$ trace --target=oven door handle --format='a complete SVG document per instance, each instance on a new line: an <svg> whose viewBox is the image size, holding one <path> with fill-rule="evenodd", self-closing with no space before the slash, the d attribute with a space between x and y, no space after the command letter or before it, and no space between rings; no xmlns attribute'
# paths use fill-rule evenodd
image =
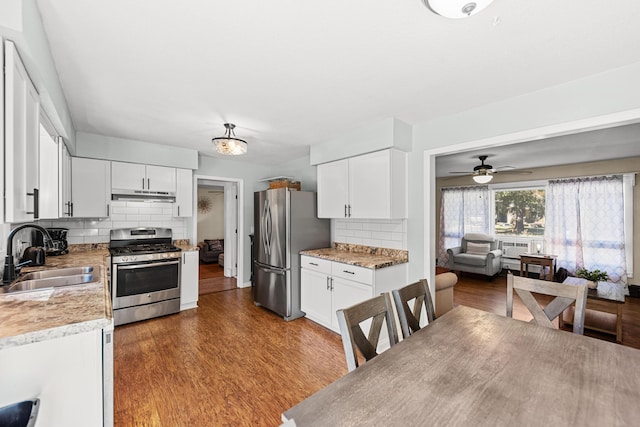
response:
<svg viewBox="0 0 640 427"><path fill-rule="evenodd" d="M159 262L144 264L146 263L132 265L128 265L122 266L116 264L117 270L136 269L150 267L164 266L178 264L181 262L178 260L174 260L176 261Z"/></svg>

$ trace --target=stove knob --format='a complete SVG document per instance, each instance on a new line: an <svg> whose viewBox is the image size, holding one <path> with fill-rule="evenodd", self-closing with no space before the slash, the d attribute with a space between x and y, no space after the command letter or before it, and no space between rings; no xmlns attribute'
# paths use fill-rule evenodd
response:
<svg viewBox="0 0 640 427"><path fill-rule="evenodd" d="M168 259L168 255L169 254L166 253L162 254L162 257L166 259L167 257Z"/></svg>
<svg viewBox="0 0 640 427"><path fill-rule="evenodd" d="M131 259L130 260L133 262L134 262L138 259L134 256L133 256L129 258Z"/></svg>
<svg viewBox="0 0 640 427"><path fill-rule="evenodd" d="M124 256L123 255L122 260L123 262L127 262L128 261L128 257Z"/></svg>

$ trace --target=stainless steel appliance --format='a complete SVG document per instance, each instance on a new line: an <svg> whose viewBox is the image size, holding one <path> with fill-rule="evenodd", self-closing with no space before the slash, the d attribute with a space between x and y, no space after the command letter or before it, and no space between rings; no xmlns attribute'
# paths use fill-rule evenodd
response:
<svg viewBox="0 0 640 427"><path fill-rule="evenodd" d="M328 219L318 219L316 192L291 191L287 188L277 188L254 193L254 230L255 234L254 249L254 284L253 291L255 303L279 314L287 321L304 316L300 308L300 251L330 246L330 223Z"/></svg>
<svg viewBox="0 0 640 427"><path fill-rule="evenodd" d="M181 250L172 243L171 228L128 228L111 230L109 248L111 256L110 287L115 325L119 325L169 314L179 312L180 302Z"/></svg>

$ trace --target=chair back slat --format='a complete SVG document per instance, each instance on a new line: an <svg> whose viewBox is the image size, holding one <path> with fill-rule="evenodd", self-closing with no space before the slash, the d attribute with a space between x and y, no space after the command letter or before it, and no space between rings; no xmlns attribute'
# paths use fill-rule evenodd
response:
<svg viewBox="0 0 640 427"><path fill-rule="evenodd" d="M435 318L435 312L428 283L424 278L419 281L408 285L402 288L394 290L392 292L398 316L401 326L403 338L406 338L420 329L420 320L422 312L422 308L424 305L428 323L431 323ZM414 300L413 307L413 311L409 305L410 300Z"/></svg>
<svg viewBox="0 0 640 427"><path fill-rule="evenodd" d="M345 309L336 310L349 372L359 367L358 351L367 362L378 355L377 348L383 324L386 323L390 347L399 342L395 324L392 305L389 295L385 293ZM368 335L362 330L361 323L371 318L371 322Z"/></svg>
<svg viewBox="0 0 640 427"><path fill-rule="evenodd" d="M508 273L507 280L507 304L506 313L508 317L512 317L513 309L513 295L514 289L533 317L533 322L546 327L555 328L552 321L571 305L575 304L573 328L573 333L583 334L586 305L587 288L583 285L576 285L564 284L515 276ZM557 297L548 304L542 308L531 292Z"/></svg>

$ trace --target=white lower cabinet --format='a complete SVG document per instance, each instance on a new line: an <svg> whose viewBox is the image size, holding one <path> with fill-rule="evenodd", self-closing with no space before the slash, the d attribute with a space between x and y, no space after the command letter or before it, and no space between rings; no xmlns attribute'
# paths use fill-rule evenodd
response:
<svg viewBox="0 0 640 427"><path fill-rule="evenodd" d="M103 362L103 330L95 330L8 348L0 351L0 407L34 398L40 399L40 405L36 423L37 427L58 426L112 426L113 414L107 412L112 410L112 404L102 400L113 396L106 396L104 384L112 380L113 370Z"/></svg>
<svg viewBox="0 0 640 427"><path fill-rule="evenodd" d="M198 307L197 306L198 296L198 251L182 251L181 286L180 310L184 310Z"/></svg>
<svg viewBox="0 0 640 427"><path fill-rule="evenodd" d="M351 306L380 294L406 285L407 275L406 264L397 265L380 269L370 269L308 256L301 255L301 308L306 314L307 318L340 334L336 313L337 310Z"/></svg>

